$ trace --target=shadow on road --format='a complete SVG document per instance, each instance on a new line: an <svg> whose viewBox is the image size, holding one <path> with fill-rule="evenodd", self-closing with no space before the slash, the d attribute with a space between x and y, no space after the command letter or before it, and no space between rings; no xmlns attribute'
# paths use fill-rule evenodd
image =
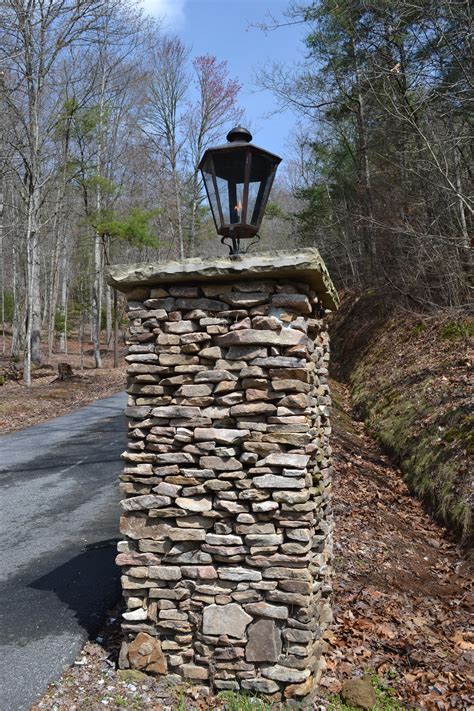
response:
<svg viewBox="0 0 474 711"><path fill-rule="evenodd" d="M44 591L50 591L73 612L79 626L85 630L89 638L93 638L96 634L107 610L117 603L120 596L120 570L115 562L117 538L95 543L85 548L83 552L49 572L45 575L31 582L28 587Z"/></svg>

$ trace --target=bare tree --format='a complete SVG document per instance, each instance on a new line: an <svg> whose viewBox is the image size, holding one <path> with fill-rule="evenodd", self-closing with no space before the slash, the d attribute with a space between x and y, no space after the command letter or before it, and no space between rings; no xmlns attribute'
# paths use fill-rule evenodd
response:
<svg viewBox="0 0 474 711"><path fill-rule="evenodd" d="M195 75L195 83L198 90L198 98L196 102L190 105L186 114L185 125L189 149L191 174L190 181L190 197L191 205L189 219L188 242L188 252L193 255L195 247L198 208L203 198L201 182L198 167L201 157L208 146L214 142L223 142L222 132L225 126L228 128L242 121L243 111L238 107L237 100L241 85L234 79L229 78L226 61L219 62L215 56L205 55L196 57L192 63Z"/></svg>
<svg viewBox="0 0 474 711"><path fill-rule="evenodd" d="M24 374L26 384L30 384L31 363L41 363L41 331L40 252L39 244L41 224L42 197L46 184L51 177L48 161L48 142L56 120L57 112L55 108L55 77L59 59L64 50L83 40L96 27L103 5L95 0L65 0L61 2L46 2L42 0L35 0L25 3L21 0L2 0L0 18L0 64L6 67L5 98L15 130L15 148L21 158L23 170L23 197L26 208L27 315L27 325Z"/></svg>
<svg viewBox="0 0 474 711"><path fill-rule="evenodd" d="M187 66L189 52L178 37L165 37L154 42L151 53L147 84L148 92L147 112L141 126L159 154L164 156L171 180L174 212L174 223L177 239L179 255L182 259L185 255L183 220L182 191L183 183L180 173L180 167L185 139L181 131L183 120L183 103L188 87L189 80Z"/></svg>

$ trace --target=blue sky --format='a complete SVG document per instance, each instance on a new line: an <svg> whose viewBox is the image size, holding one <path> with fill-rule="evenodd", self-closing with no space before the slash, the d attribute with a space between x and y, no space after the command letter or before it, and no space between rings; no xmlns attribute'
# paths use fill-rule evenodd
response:
<svg viewBox="0 0 474 711"><path fill-rule="evenodd" d="M254 80L258 67L277 61L292 63L302 58L304 49L301 39L305 30L300 27L283 28L266 34L252 25L265 21L269 12L275 17L281 17L291 0L142 0L146 12L163 20L164 29L179 36L187 46L191 46L193 55L213 54L220 60L227 60L230 75L244 85L240 95L241 104L250 120L255 143L286 158L290 150L289 142L297 118L289 111L277 111L277 105L271 93L260 89Z"/></svg>

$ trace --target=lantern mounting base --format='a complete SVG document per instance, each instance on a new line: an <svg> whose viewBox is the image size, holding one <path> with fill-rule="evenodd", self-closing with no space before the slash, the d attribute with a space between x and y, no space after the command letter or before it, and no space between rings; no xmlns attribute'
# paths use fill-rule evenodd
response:
<svg viewBox="0 0 474 711"><path fill-rule="evenodd" d="M246 249L241 251L240 246L240 238L232 237L225 236L221 238L221 243L229 248L229 253L230 257L238 257L242 254L246 254L260 241L260 236L257 234L253 240L249 243Z"/></svg>

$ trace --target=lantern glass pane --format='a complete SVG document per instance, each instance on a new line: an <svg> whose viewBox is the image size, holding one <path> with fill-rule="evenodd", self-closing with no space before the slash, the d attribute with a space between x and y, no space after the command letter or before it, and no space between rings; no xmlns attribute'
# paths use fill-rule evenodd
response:
<svg viewBox="0 0 474 711"><path fill-rule="evenodd" d="M263 213L267 202L276 166L275 162L267 157L257 153L252 154L252 162L250 176L249 192L248 215L248 222L253 225L258 227L263 217Z"/></svg>
<svg viewBox="0 0 474 711"><path fill-rule="evenodd" d="M216 174L216 178L223 214L224 224L237 224L246 220L243 214L243 200L246 156L247 152L245 149L234 153L230 152L225 152L219 155L214 155L214 162Z"/></svg>
<svg viewBox="0 0 474 711"><path fill-rule="evenodd" d="M272 179L276 169L276 165L267 178L259 184L259 188L257 193L253 212L250 213L251 215L250 223L258 227L262 221L265 208L267 203L273 180Z"/></svg>
<svg viewBox="0 0 474 711"><path fill-rule="evenodd" d="M216 179L217 187L221 201L221 205L223 218L223 224L230 224L230 209L229 200L227 195L228 191L227 181L222 178L217 176Z"/></svg>
<svg viewBox="0 0 474 711"><path fill-rule="evenodd" d="M244 183L228 182L228 197L230 224L240 224L243 220L243 205Z"/></svg>
<svg viewBox="0 0 474 711"><path fill-rule="evenodd" d="M218 205L217 198L214 186L213 176L209 169L209 162L204 167L202 171L209 200L215 224L217 229L220 222L220 218Z"/></svg>

